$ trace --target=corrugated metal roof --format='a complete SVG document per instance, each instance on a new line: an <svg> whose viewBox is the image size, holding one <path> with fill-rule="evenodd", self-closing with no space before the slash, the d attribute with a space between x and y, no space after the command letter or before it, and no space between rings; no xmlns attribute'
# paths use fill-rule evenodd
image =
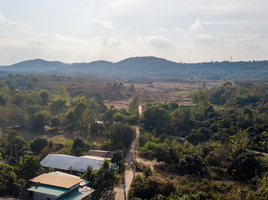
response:
<svg viewBox="0 0 268 200"><path fill-rule="evenodd" d="M78 157L60 154L49 154L41 161L41 165L44 167L52 167L58 169L66 170L70 170L74 171L83 172L87 169L88 165L91 165L93 169L93 170L97 170L100 168L99 166L105 158L98 157L92 156L86 156Z"/></svg>
<svg viewBox="0 0 268 200"><path fill-rule="evenodd" d="M100 168L99 165L99 163L100 165L102 160L97 159L99 160L88 158L84 158L80 157L80 158L74 161L71 165L69 169L70 170L76 171L83 172L87 169L88 165L91 165L93 169L94 170L98 170Z"/></svg>
<svg viewBox="0 0 268 200"><path fill-rule="evenodd" d="M41 161L41 165L44 167L52 167L57 169L68 170L71 165L77 158L78 157L68 155L58 154L49 154Z"/></svg>
<svg viewBox="0 0 268 200"><path fill-rule="evenodd" d="M69 190L67 189L57 187L42 185L38 185L40 186L35 186L27 190L40 193L45 194L49 194L54 196L58 196L57 197L63 194Z"/></svg>

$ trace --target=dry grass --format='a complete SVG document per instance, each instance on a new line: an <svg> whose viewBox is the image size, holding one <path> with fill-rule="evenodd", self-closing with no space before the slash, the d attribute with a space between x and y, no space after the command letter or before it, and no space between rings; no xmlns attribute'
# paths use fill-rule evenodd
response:
<svg viewBox="0 0 268 200"><path fill-rule="evenodd" d="M131 91L128 89L131 87L131 83L125 83L124 86L132 96L139 95L143 100L148 101L171 102L171 101L176 102L180 105L192 105L189 95L200 88L202 88L202 81L198 82L194 82L196 83L192 84L190 82L174 83L173 82L167 83L159 82L155 82L150 85L154 86L150 88L148 84L136 83L134 83L134 86L135 90ZM107 106L114 105L117 109L124 108L128 108L128 104L131 102L132 98L127 99L111 101L109 100L104 101L105 105ZM217 86L215 85L220 83L218 82L210 81L212 82L206 82L207 88L211 88Z"/></svg>
<svg viewBox="0 0 268 200"><path fill-rule="evenodd" d="M46 131L42 133L38 132L25 131L19 131L19 135L23 137L22 138L28 143L33 140L37 137L45 137L49 140L47 141L60 142L64 142L65 140L73 138L74 137L70 134L59 134L50 132L46 132Z"/></svg>
<svg viewBox="0 0 268 200"><path fill-rule="evenodd" d="M27 130L21 130L19 131L19 135L28 143L35 139L37 137L45 137L49 140L47 141L53 141L54 143L59 142L57 143L62 143L67 140L69 139L73 139L77 137L81 137L85 140L89 139L90 137L90 143L91 141L94 145L95 146L101 146L102 143L108 139L102 134L92 134L92 135L79 132L67 133L60 133L53 131L53 128L45 128L47 129L43 132L35 132Z"/></svg>

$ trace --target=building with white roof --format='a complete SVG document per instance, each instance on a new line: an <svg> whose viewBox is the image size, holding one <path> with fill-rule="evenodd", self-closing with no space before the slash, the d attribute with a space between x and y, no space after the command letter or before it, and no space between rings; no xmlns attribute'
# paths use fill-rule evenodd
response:
<svg viewBox="0 0 268 200"><path fill-rule="evenodd" d="M100 167L105 158L98 157L94 156L83 156L79 157L61 154L48 154L41 162L42 167L47 168L53 168L56 170L58 170L70 173L80 173L85 171L89 165L92 166L93 170L98 170Z"/></svg>

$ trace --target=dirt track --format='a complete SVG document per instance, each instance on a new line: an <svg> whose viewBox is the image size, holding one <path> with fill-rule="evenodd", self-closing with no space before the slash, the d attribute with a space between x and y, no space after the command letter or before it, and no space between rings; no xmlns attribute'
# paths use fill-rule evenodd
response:
<svg viewBox="0 0 268 200"><path fill-rule="evenodd" d="M125 158L125 162L127 165L127 167L125 173L125 183L126 197L127 195L129 190L132 182L133 180L133 163L135 162L136 156L136 148L138 144L138 141L140 132L138 127L134 127L136 128L136 136L132 144L131 145L130 149ZM114 191L116 192L115 200L124 200L124 191L122 186L120 187L116 187Z"/></svg>

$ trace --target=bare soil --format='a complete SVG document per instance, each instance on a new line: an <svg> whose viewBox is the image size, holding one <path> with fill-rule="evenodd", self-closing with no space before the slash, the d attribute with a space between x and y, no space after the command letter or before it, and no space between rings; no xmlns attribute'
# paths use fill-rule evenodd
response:
<svg viewBox="0 0 268 200"><path fill-rule="evenodd" d="M148 101L172 102L176 102L180 105L192 105L192 100L191 102L190 96L194 91L202 88L203 81L196 81L192 82L188 82L184 82L178 83L171 82L167 83L161 82L155 82L151 84L133 83L134 87L132 90L131 87L132 83L124 83L124 87L126 88L126 93L129 98L118 100L110 101L112 100L105 100L104 102L106 106L114 105L117 109L123 108L127 108L129 103L131 102L133 97L137 95L141 97L143 101L147 102ZM217 81L206 81L206 88L211 88L215 87L220 83Z"/></svg>

